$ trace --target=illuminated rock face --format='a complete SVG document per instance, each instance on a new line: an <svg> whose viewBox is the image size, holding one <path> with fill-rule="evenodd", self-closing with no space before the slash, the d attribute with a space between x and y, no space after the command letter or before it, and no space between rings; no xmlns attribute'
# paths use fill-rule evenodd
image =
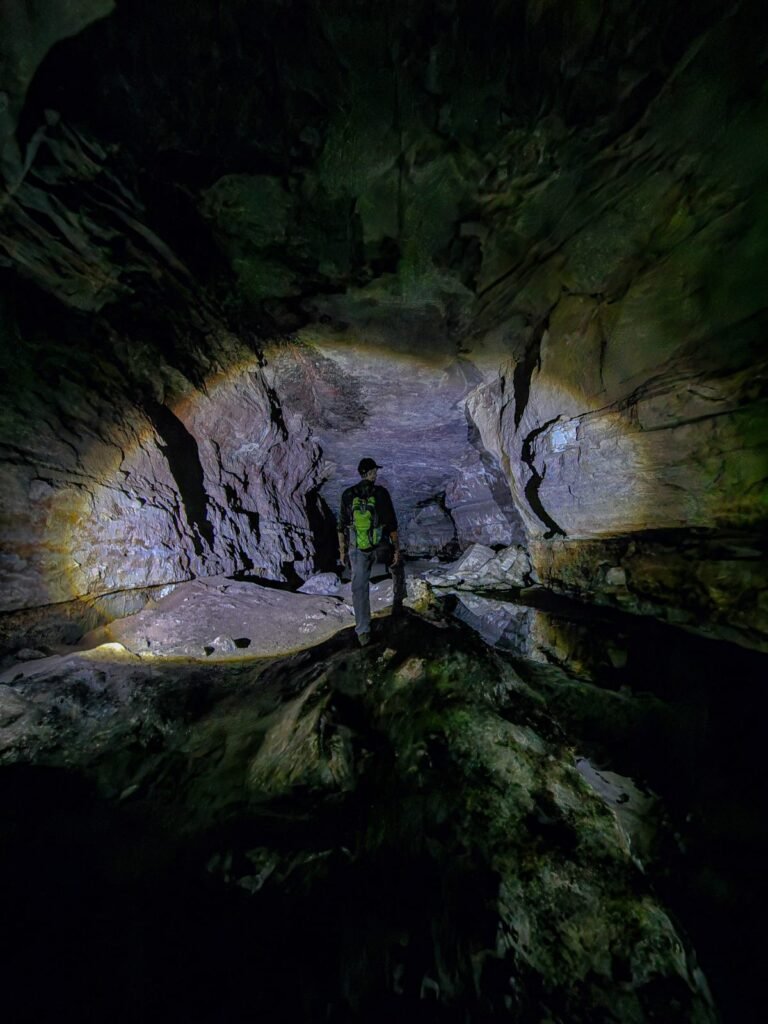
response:
<svg viewBox="0 0 768 1024"><path fill-rule="evenodd" d="M0 549L3 583L0 610L9 612L109 597L116 611L129 609L130 597L116 604L115 594L135 594L197 576L244 571L278 580L313 572L316 550L308 518L319 482L319 449L300 417L282 409L264 377L259 355L249 338L235 335L215 309L201 302L196 282L167 245L144 224L141 201L108 169L105 152L60 124L53 124L26 183L9 195L3 224L5 246L14 238L26 273L57 297L54 305L33 288L23 287L3 300L3 416L0 424L3 521ZM80 194L81 210L62 216L71 250L56 241L56 220L43 229L31 222L29 208L62 209L59 194ZM141 288L149 290L129 308L95 319L73 319L60 300L94 313ZM117 263L108 243L122 221L131 260ZM110 233L98 231L92 219L99 204L109 208Z"/></svg>
<svg viewBox="0 0 768 1024"><path fill-rule="evenodd" d="M565 16L550 4L510 5L489 23L448 4L436 18L430 4L359 14L357 6L251 4L199 4L183 23L162 5L83 1L49 35L17 16L3 46L26 72L4 83L5 194L0 219L6 347L3 379L4 607L9 610L166 584L191 576L243 570L285 580L308 574L332 557L333 529L322 501L335 508L362 454L381 461L404 528L424 551L440 551L453 527L457 544L532 545L539 577L552 587L614 599L606 568L621 571L639 607L676 607L673 591L627 551L632 538L686 537L703 530L730 536L730 560L699 548L698 577L725 624L745 617L759 633L762 548L753 544L766 520L765 288L768 201L759 4L701 5L694 14L661 2Z"/></svg>
<svg viewBox="0 0 768 1024"><path fill-rule="evenodd" d="M371 455L381 466L378 480L391 492L405 546L413 554L436 554L454 544L463 546L475 542L502 544L523 537L523 527L497 461L483 449L476 432L467 421L465 399L484 378L472 360L429 347L398 352L387 334L370 327L346 331L305 330L297 341L266 349L267 373L284 408L299 412L322 447L324 483L321 494L333 511L338 510L342 490L360 479L356 468L361 458Z"/></svg>
<svg viewBox="0 0 768 1024"><path fill-rule="evenodd" d="M67 394L57 403L53 389L42 388L42 398L57 407L61 420L50 422L43 407L33 423L8 417L26 456L22 465L7 462L1 467L4 497L4 528L1 558L5 585L1 597L3 611L64 602L82 596L165 585L194 577L242 571L282 580L286 571L308 574L314 567L314 542L307 522L307 505L318 482L319 449L299 420L283 417L252 356L248 364L202 391L187 381L183 396L163 404L145 394L132 401L127 388L139 382L113 378L99 396L88 391L84 381L67 380ZM223 351L235 344L226 334L220 340Z"/></svg>

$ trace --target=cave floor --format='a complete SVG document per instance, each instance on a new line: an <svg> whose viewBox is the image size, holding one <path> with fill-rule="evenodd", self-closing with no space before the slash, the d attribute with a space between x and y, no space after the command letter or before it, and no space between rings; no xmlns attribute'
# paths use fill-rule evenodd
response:
<svg viewBox="0 0 768 1024"><path fill-rule="evenodd" d="M224 576L201 578L176 585L170 594L149 603L137 613L114 620L89 632L76 645L51 647L46 650L24 650L6 660L0 671L0 685L26 678L56 675L63 660L106 657L111 661L140 658L149 663L155 659L203 660L209 662L281 657L312 647L354 624L350 582L326 573L316 578L319 590L302 593L254 579L240 579ZM383 565L375 567L370 590L373 616L385 615L393 603L392 583ZM409 562L407 607L420 602L418 582L435 564L428 562ZM93 652L102 647L100 655Z"/></svg>
<svg viewBox="0 0 768 1024"><path fill-rule="evenodd" d="M88 928L100 933L112 911L95 909L87 901L112 900L145 947L158 907L186 922L188 899L202 900L202 918L220 928L230 910L247 931L250 918L229 884L230 831L246 828L248 845L284 850L283 826L300 830L305 847L340 850L328 821L307 810L316 798L329 809L346 800L347 784L336 776L335 745L370 729L370 716L385 713L386 701L372 711L365 695L391 667L399 691L423 685L424 666L444 647L479 665L491 649L513 673L566 759L615 817L637 862L692 942L725 1021L741 1020L755 994L756 950L745 937L760 927L765 890L762 867L768 846L768 802L762 786L766 733L764 656L649 621L561 603L554 611L497 595L451 594L425 617L410 610L402 621L386 616L392 586L386 578L375 584L373 644L361 652L354 641L352 612L345 595L306 595L223 578L186 584L156 606L93 633L81 649L15 663L0 678L0 782L13 796L5 878L20 879L33 907L19 934L20 948L34 947L51 914L66 918L78 893L86 893ZM244 826L242 778L250 778L274 722L287 715L295 735L318 687L336 688L334 719L312 718L311 734L326 753L318 774L249 804ZM188 893L171 874L180 856L186 873L213 864ZM151 973L144 954L111 937L132 970ZM47 793L51 777L63 794L64 810L53 806ZM126 907L126 892L138 891L146 916ZM211 872L229 887L221 902L211 891ZM244 874L234 885L258 887L259 871ZM280 762L291 763L291 742L279 740ZM137 1015L148 1012L152 995L136 996ZM214 965L218 983L234 968L231 961ZM331 681L354 676L353 692ZM70 873L58 888L48 873ZM96 883L88 873L104 858ZM172 934L182 951L190 940ZM228 944L229 958L244 955ZM175 985L185 973L177 964Z"/></svg>

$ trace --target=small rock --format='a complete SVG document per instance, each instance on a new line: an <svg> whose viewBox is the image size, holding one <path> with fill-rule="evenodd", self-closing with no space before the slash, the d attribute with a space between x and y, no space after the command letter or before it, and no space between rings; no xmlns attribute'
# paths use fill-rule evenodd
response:
<svg viewBox="0 0 768 1024"><path fill-rule="evenodd" d="M626 573L623 567L616 566L611 568L606 572L605 581L608 586L626 587Z"/></svg>
<svg viewBox="0 0 768 1024"><path fill-rule="evenodd" d="M511 545L496 552L480 544L476 544L471 546L459 560L453 563L444 570L430 570L424 574L424 578L434 587L476 589L504 589L524 586L536 576L527 550L520 545Z"/></svg>
<svg viewBox="0 0 768 1024"><path fill-rule="evenodd" d="M626 667L628 660L628 654L626 650L621 648L609 646L606 652L610 662L613 668L618 669Z"/></svg>
<svg viewBox="0 0 768 1024"><path fill-rule="evenodd" d="M481 544L472 544L461 557L451 568L452 572L457 573L477 572L479 570L495 557L495 553L493 549Z"/></svg>
<svg viewBox="0 0 768 1024"><path fill-rule="evenodd" d="M235 653L238 649L237 645L231 636L221 635L216 637L208 644L204 648L206 655L217 654L228 654Z"/></svg>
<svg viewBox="0 0 768 1024"><path fill-rule="evenodd" d="M394 676L394 680L398 687L416 682L424 676L425 661L421 658L412 657L407 660L397 671Z"/></svg>
<svg viewBox="0 0 768 1024"><path fill-rule="evenodd" d="M47 481L40 479L34 479L30 484L28 494L29 500L33 502L37 502L45 500L49 498L55 493L52 485Z"/></svg>
<svg viewBox="0 0 768 1024"><path fill-rule="evenodd" d="M298 588L298 592L306 594L310 594L333 595L339 592L342 584L338 576L335 573L329 572L314 575L307 580L302 586Z"/></svg>
<svg viewBox="0 0 768 1024"><path fill-rule="evenodd" d="M494 558L482 568L481 575L487 578L487 582L498 582L504 585L512 587L526 585L533 572L529 554L522 546L512 545L498 552Z"/></svg>
<svg viewBox="0 0 768 1024"><path fill-rule="evenodd" d="M28 661L41 659L49 656L44 651L33 648L22 648L16 652L15 657L18 661Z"/></svg>
<svg viewBox="0 0 768 1024"><path fill-rule="evenodd" d="M407 596L405 602L406 606L414 609L418 611L423 611L429 606L434 604L432 589L428 582L424 580L407 577L406 583Z"/></svg>

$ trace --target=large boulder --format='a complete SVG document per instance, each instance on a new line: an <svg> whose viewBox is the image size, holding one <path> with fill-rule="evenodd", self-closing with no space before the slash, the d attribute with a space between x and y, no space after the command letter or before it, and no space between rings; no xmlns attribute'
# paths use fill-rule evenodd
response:
<svg viewBox="0 0 768 1024"><path fill-rule="evenodd" d="M424 576L429 584L437 589L460 590L502 590L527 587L536 581L533 565L526 549L518 545L512 545L497 551L479 544L474 544L456 561L439 569L431 570Z"/></svg>

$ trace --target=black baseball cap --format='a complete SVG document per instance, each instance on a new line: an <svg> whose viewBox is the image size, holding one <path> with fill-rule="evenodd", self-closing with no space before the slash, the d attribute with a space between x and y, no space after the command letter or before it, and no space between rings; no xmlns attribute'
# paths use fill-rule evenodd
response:
<svg viewBox="0 0 768 1024"><path fill-rule="evenodd" d="M363 458L358 465L358 473L362 476L369 472L370 470L382 468L371 458Z"/></svg>

